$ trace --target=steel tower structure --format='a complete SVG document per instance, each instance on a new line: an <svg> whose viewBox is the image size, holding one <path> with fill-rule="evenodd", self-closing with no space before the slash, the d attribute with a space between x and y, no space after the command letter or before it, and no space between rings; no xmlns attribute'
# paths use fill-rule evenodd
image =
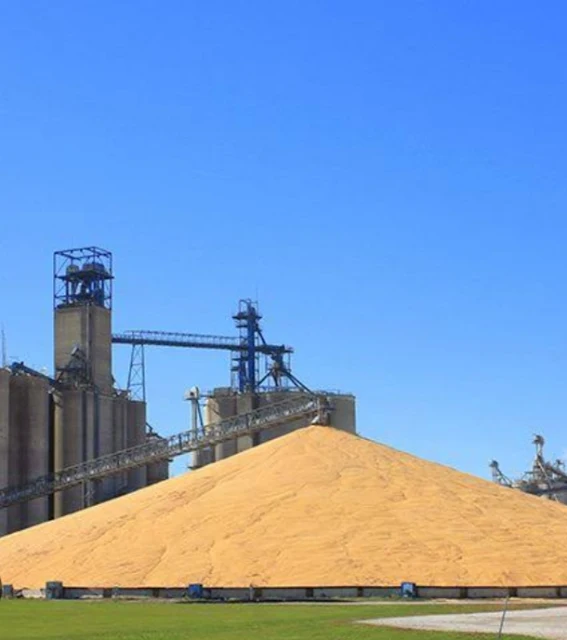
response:
<svg viewBox="0 0 567 640"><path fill-rule="evenodd" d="M273 382L269 389L281 390L291 385L310 394L309 389L292 374L290 364L290 356L293 352L293 348L282 344L267 343L260 322L262 318L255 303L248 299L239 301L238 312L232 316L239 332L239 336L219 336L203 334L140 330L132 330L112 334L112 344L126 344L132 347L128 377L128 387L132 399L146 400L145 366L145 346L152 346L203 349L231 352L231 383L233 390L242 393L255 393L263 390L267 380L271 378ZM260 364L263 359L265 363L265 370L262 375Z"/></svg>
<svg viewBox="0 0 567 640"><path fill-rule="evenodd" d="M519 479L513 480L503 474L497 461L493 460L490 465L492 472L493 481L500 485L520 490L527 493L567 504L567 472L564 461L558 459L553 462L546 460L543 452L545 441L543 436L535 434L532 443L536 450L531 469L525 472Z"/></svg>

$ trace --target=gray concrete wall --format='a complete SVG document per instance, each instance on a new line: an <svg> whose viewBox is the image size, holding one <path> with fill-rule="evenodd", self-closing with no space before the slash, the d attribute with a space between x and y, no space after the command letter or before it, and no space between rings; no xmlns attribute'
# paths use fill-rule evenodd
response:
<svg viewBox="0 0 567 640"><path fill-rule="evenodd" d="M518 587L516 593L517 597L521 598L523 597L528 598L532 597L543 598L555 598L560 597L561 589L558 587Z"/></svg>
<svg viewBox="0 0 567 640"><path fill-rule="evenodd" d="M146 487L168 479L169 477L169 460L163 460L146 466ZM151 439L156 436L147 436L148 440L152 440Z"/></svg>
<svg viewBox="0 0 567 640"><path fill-rule="evenodd" d="M259 444L267 442L288 434L305 427L311 423L310 419L304 418L298 419L281 425L275 426L260 432L257 436L257 440ZM287 392L280 392L264 393L259 396L259 406L262 407L284 401L289 398L291 393L297 393L291 390Z"/></svg>
<svg viewBox="0 0 567 640"><path fill-rule="evenodd" d="M334 407L331 416L330 426L351 433L356 433L355 399L354 395L347 394L343 395L331 395L330 397ZM304 427L309 423L304 419L301 419L279 426L268 429L260 433L260 442L266 442ZM269 393L260 395L260 406L265 406L272 403L282 402L288 398L290 393L297 393L292 391L291 392Z"/></svg>
<svg viewBox="0 0 567 640"><path fill-rule="evenodd" d="M266 587L264 588L258 589L255 595L264 599L278 599L301 600L306 598L306 588L272 588Z"/></svg>
<svg viewBox="0 0 567 640"><path fill-rule="evenodd" d="M69 365L74 347L79 346L89 360L94 389L72 388L49 392L46 381L30 376L12 376L8 370L0 370L0 486L16 485L64 468L146 442L146 408L144 403L129 401L126 395L114 390L111 372L111 314L109 310L95 306L84 305L56 309L54 321L55 346L54 355L56 371ZM45 521L50 517L49 504L53 499L53 517L65 515L124 493L167 478L170 466L165 462L153 465L59 492L51 498L42 498L0 511L0 535Z"/></svg>
<svg viewBox="0 0 567 640"><path fill-rule="evenodd" d="M123 394L115 397L113 404L113 424L114 428L113 439L113 451L119 451L128 448L128 409L129 401L126 393ZM128 473L123 473L115 476L115 489L120 496L128 491Z"/></svg>
<svg viewBox="0 0 567 640"><path fill-rule="evenodd" d="M261 406L261 402L259 398L253 394L248 393L244 394L240 394L236 396L236 414L239 415L248 413ZM259 432L258 434L246 435L237 437L235 443L235 448L237 453L247 450L259 443Z"/></svg>
<svg viewBox="0 0 567 640"><path fill-rule="evenodd" d="M78 389L70 389L62 392L60 402L55 411L55 452L54 469L59 470L81 463L113 451L113 415L112 398L91 391ZM95 481L57 493L54 498L55 518L65 515L102 501L113 495L116 479L112 477L102 481Z"/></svg>
<svg viewBox="0 0 567 640"><path fill-rule="evenodd" d="M484 598L506 598L509 594L509 590L504 587L500 588L496 587L469 587L467 590L467 598L481 599Z"/></svg>
<svg viewBox="0 0 567 640"><path fill-rule="evenodd" d="M20 484L20 458L19 437L17 431L17 426L20 420L18 414L22 404L21 398L19 397L18 388L13 385L13 376L10 376L9 387L9 427L8 450L8 486L12 486ZM7 530L9 534L16 531L21 527L21 505L17 504L7 508ZM16 410L16 403L18 407Z"/></svg>
<svg viewBox="0 0 567 640"><path fill-rule="evenodd" d="M89 410L87 396L88 392L79 390L66 390L60 394L60 400L55 410L55 423L54 427L55 451L54 469L57 471L84 461L88 450L87 435L92 426L89 430ZM54 516L59 517L76 511L85 507L84 489L81 485L56 493L54 497Z"/></svg>
<svg viewBox="0 0 567 640"><path fill-rule="evenodd" d="M213 396L207 399L205 407L205 419L206 425L240 414L289 399L292 394L301 394L302 392L295 390L262 393L255 396L251 394L238 394L227 388L214 389ZM193 467L198 468L214 461L223 459L262 443L267 442L312 424L309 419L301 418L300 419L266 429L251 436L242 436L216 445L213 460L212 456L199 452L193 455ZM352 433L356 433L355 396L347 394L330 396L334 406L330 426Z"/></svg>
<svg viewBox="0 0 567 640"><path fill-rule="evenodd" d="M237 396L230 389L219 389L214 398L208 398L205 407L205 424L211 424L220 420L237 415ZM220 460L235 454L237 451L235 440L224 442L215 446L214 459Z"/></svg>
<svg viewBox="0 0 567 640"><path fill-rule="evenodd" d="M362 597L372 598L375 597L390 597L399 595L400 591L400 587L362 587Z"/></svg>
<svg viewBox="0 0 567 640"><path fill-rule="evenodd" d="M63 394L59 392L52 393L53 405L53 467L54 471L58 471L64 468L65 456L64 417L64 401ZM65 514L65 503L64 492L58 492L53 495L53 517L57 518Z"/></svg>
<svg viewBox="0 0 567 640"><path fill-rule="evenodd" d="M16 485L23 484L36 478L47 474L50 470L49 445L49 401L48 386L44 380L28 376L9 376L9 440L8 485ZM7 509L7 532L11 533L41 523L49 518L49 498L43 497L31 501L15 505Z"/></svg>
<svg viewBox="0 0 567 640"><path fill-rule="evenodd" d="M466 596L466 588L456 587L438 587L418 586L417 591L419 598L443 598L458 599Z"/></svg>
<svg viewBox="0 0 567 640"><path fill-rule="evenodd" d="M234 416L238 414L247 413L255 408L255 398L250 394L236 394L231 388L219 388L214 391L214 396L207 399L204 413L205 431L208 425ZM195 452L192 458L192 465L196 468L229 457L254 446L258 441L250 436L243 436L216 445L212 451Z"/></svg>
<svg viewBox="0 0 567 640"><path fill-rule="evenodd" d="M54 315L55 354L55 370L59 370L69 364L73 348L78 345L86 356L90 364L90 372L94 390L71 389L63 391L57 401L54 414L54 469L59 470L125 448L122 444L128 442L128 421L125 399L115 397L112 375L111 311L94 305L79 305L57 308ZM90 483L84 487L76 487L57 494L54 499L55 517L71 513L86 506L106 500L118 494L126 484L126 473Z"/></svg>
<svg viewBox="0 0 567 640"><path fill-rule="evenodd" d="M150 486L157 483L169 479L169 461L162 461L147 466L147 479L146 486Z"/></svg>
<svg viewBox="0 0 567 640"><path fill-rule="evenodd" d="M214 587L209 590L211 598L216 599L234 599L243 600L249 598L250 590L248 587L244 588L214 588Z"/></svg>
<svg viewBox="0 0 567 640"><path fill-rule="evenodd" d="M92 432L93 444L92 457L95 458L109 454L114 453L115 424L114 420L115 416L114 410L115 398L110 395L93 393L88 395L93 405ZM117 476L113 475L105 479L96 482L95 503L99 503L112 498L116 496L118 491L118 480Z"/></svg>
<svg viewBox="0 0 567 640"><path fill-rule="evenodd" d="M127 410L127 435L128 448L146 443L146 404L142 402L128 401ZM128 473L128 490L132 491L146 486L148 482L148 474L151 478L153 473L158 473L158 469L155 464L133 470Z"/></svg>
<svg viewBox="0 0 567 640"><path fill-rule="evenodd" d="M111 364L112 360L111 337L111 310L92 305L82 305L55 309L54 325L55 343L55 371L68 365L73 348L77 345L83 350L91 364L91 371L93 382L102 393L110 393L112 386Z"/></svg>
<svg viewBox="0 0 567 640"><path fill-rule="evenodd" d="M99 588L77 587L64 587L64 599L85 599L102 598L106 596L105 592L112 591L109 589Z"/></svg>
<svg viewBox="0 0 567 640"><path fill-rule="evenodd" d="M355 396L348 394L342 395L331 396L331 400L335 408L331 414L330 426L355 434L356 432L356 403Z"/></svg>
<svg viewBox="0 0 567 640"><path fill-rule="evenodd" d="M358 587L325 587L321 588L313 588L313 597L317 599L320 598L356 598L358 595Z"/></svg>
<svg viewBox="0 0 567 640"><path fill-rule="evenodd" d="M79 463L137 445L145 443L145 403L129 401L124 395L113 396L89 391L71 389L61 392L59 403L56 407L54 424L55 434L55 469L59 470ZM55 494L55 518L76 511L90 505L99 503L147 485L147 469L143 467L126 473L111 476L102 480L92 482L86 487L79 486ZM155 467L155 482L168 477L168 467L158 463Z"/></svg>
<svg viewBox="0 0 567 640"><path fill-rule="evenodd" d="M20 417L18 423L13 425L18 433L20 468L20 483L26 483L40 476L48 474L50 470L50 447L49 438L50 422L49 399L49 388L46 382L41 379L27 376L13 376L11 383L11 396L18 395L13 390L19 388L20 392L18 401ZM38 524L47 520L49 516L49 497L43 497L20 504L20 528L24 528ZM10 402L12 408L15 402Z"/></svg>
<svg viewBox="0 0 567 640"><path fill-rule="evenodd" d="M211 463L215 462L215 447L209 447L209 448L200 450L192 453L191 456L191 468L197 469Z"/></svg>
<svg viewBox="0 0 567 640"><path fill-rule="evenodd" d="M385 587L320 587L209 587L204 584L204 598L216 600L307 600L344 599L353 600L358 598L379 597L389 598L399 595L399 586ZM528 598L567 598L567 587L552 586L547 587L441 587L418 586L419 598L452 599L502 598L506 596ZM136 588L63 586L63 597L68 599L89 598L184 598L187 594L187 585L174 587L144 587ZM35 590L24 592L23 597L32 597L45 596L45 590L40 594Z"/></svg>

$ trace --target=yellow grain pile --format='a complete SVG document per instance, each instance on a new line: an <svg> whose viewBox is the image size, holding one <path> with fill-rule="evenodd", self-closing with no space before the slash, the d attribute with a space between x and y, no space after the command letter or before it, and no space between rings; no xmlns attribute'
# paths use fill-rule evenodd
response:
<svg viewBox="0 0 567 640"><path fill-rule="evenodd" d="M99 586L179 586L198 581L210 586L240 586L395 585L406 579L428 585L567 585L567 507L535 498L330 428L312 426L210 466L88 510L0 539L0 578L17 586L40 587L48 580L61 580L68 585Z"/></svg>

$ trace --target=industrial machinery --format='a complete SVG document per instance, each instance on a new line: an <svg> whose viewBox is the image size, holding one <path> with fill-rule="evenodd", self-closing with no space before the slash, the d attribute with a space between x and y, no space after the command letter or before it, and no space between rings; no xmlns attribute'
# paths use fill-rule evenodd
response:
<svg viewBox="0 0 567 640"><path fill-rule="evenodd" d="M228 351L231 355L231 386L217 388L207 393L202 393L195 388L184 396L191 404L191 431L206 436L210 425L241 415L272 404L278 404L295 396L300 400L312 398L316 394L291 372L291 355L294 349L283 344L269 343L264 336L257 304L248 299L240 300L237 312L232 316L238 331L238 336L216 336L202 334L139 330L112 334L113 344L126 344L132 347L128 380L128 388L132 399L146 401L145 347L152 346ZM196 469L307 425L305 419L300 418L268 429L240 435L218 442L213 446L203 447L194 451L188 468ZM354 397L348 394L333 394L323 391L322 395L333 395L334 412L332 418L332 426L355 432Z"/></svg>
<svg viewBox="0 0 567 640"><path fill-rule="evenodd" d="M112 332L113 254L94 246L55 252L53 266L54 340L54 373L39 372L20 361L0 368L0 536L67 514L144 487L168 478L170 458L192 452L191 468L201 467L310 424L326 424L354 432L354 396L312 391L291 372L291 347L265 340L257 303L242 299L233 317L238 335L229 336L153 331ZM149 346L207 349L230 353L231 386L217 388L203 395L195 386L185 396L191 404L191 429L172 436L162 437L146 423L146 368L145 348ZM132 349L126 390L117 389L112 371L112 345L128 344Z"/></svg>
<svg viewBox="0 0 567 640"><path fill-rule="evenodd" d="M533 440L536 450L531 469L526 472L517 480L513 480L504 475L500 468L499 463L494 459L490 464L493 481L500 485L520 490L527 493L567 504L567 472L564 461L558 459L554 462L549 462L544 458L543 451L545 440L543 436L536 434Z"/></svg>
<svg viewBox="0 0 567 640"><path fill-rule="evenodd" d="M86 247L55 252L53 273L54 277L54 298L57 307L80 305L88 302L108 309L112 309L112 254L108 251L95 247Z"/></svg>
<svg viewBox="0 0 567 640"><path fill-rule="evenodd" d="M54 365L52 374L39 372L21 362L0 368L0 487L8 490L35 480L122 450L155 441L155 436L147 432L145 403L131 400L126 392L115 387L112 371L112 253L96 246L54 252L53 265ZM105 479L88 479L55 495L44 494L26 503L12 506L0 512L0 536L82 509L167 478L167 462L142 467Z"/></svg>
<svg viewBox="0 0 567 640"><path fill-rule="evenodd" d="M267 389L278 390L293 387L310 393L309 389L291 372L290 359L293 349L287 345L270 344L266 341L260 323L261 318L257 306L252 300L240 300L238 311L233 317L239 332L238 336L219 336L200 334L160 331L132 330L113 334L112 339L113 344L124 344L132 346L128 379L128 387L132 399L146 401L145 346L156 346L227 351L231 353L231 388L240 393L256 393ZM267 385L268 380L273 384Z"/></svg>

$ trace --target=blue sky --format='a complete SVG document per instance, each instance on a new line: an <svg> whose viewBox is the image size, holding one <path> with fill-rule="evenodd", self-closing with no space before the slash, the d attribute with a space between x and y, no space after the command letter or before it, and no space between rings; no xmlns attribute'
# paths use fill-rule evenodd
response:
<svg viewBox="0 0 567 640"><path fill-rule="evenodd" d="M268 338L295 346L294 372L308 385L349 390L357 395L359 432L373 439L487 478L490 458L497 457L509 474L519 473L532 461L531 434L545 433L551 457L567 452L565 391L567 386L566 219L566 9L562 2L442 0L385 2L190 2L25 0L0 4L0 319L6 330L9 354L36 366L52 366L51 258L53 250L95 244L115 252L115 330L136 328L232 334L231 316L240 297L259 297ZM147 355L149 420L165 434L186 428L190 415L182 392L195 383L206 389L229 382L229 364L224 354L155 349ZM128 351L116 348L116 377L125 383Z"/></svg>

